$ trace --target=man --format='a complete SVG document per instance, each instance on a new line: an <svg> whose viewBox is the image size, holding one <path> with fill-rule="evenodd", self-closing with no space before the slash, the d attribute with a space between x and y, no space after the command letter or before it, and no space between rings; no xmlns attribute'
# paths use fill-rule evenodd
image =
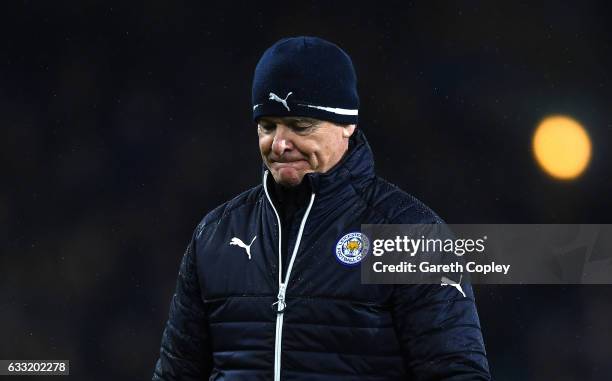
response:
<svg viewBox="0 0 612 381"><path fill-rule="evenodd" d="M361 224L420 223L442 223L438 216L419 201L375 175L371 150L362 131L356 128L359 104L354 68L348 55L334 44L318 38L302 37L280 40L265 52L255 70L252 93L253 109L264 167L262 183L210 212L198 226L183 258L153 380L490 380L473 293L469 284L462 285L466 298L454 288L437 285L361 285L358 254Z"/></svg>

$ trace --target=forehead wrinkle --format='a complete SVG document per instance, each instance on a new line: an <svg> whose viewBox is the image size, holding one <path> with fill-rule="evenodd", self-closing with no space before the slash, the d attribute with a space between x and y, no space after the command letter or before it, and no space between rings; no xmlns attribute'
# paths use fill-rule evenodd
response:
<svg viewBox="0 0 612 381"><path fill-rule="evenodd" d="M287 117L275 117L265 116L260 118L258 122L264 122L278 124L283 124L289 126L295 126L300 123L307 123L315 126L319 125L323 123L323 121L308 117L301 117L297 116L295 117L291 116Z"/></svg>

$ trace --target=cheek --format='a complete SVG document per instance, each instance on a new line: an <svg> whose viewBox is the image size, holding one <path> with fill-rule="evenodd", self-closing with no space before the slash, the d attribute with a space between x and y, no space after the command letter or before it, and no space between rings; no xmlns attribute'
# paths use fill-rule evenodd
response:
<svg viewBox="0 0 612 381"><path fill-rule="evenodd" d="M265 156L270 152L272 144L272 138L268 136L264 135L260 135L259 138L259 146L261 154Z"/></svg>
<svg viewBox="0 0 612 381"><path fill-rule="evenodd" d="M339 148L343 142L341 136L331 135L327 136L322 145L320 145L319 156L321 162L320 164L328 168L331 162L337 162L341 156Z"/></svg>
<svg viewBox="0 0 612 381"><path fill-rule="evenodd" d="M297 147L300 152L306 157L310 158L312 162L313 158L318 161L319 159L319 155L321 150L321 146L320 145L315 143L316 142L308 142L308 144L303 144L299 147Z"/></svg>
<svg viewBox="0 0 612 381"><path fill-rule="evenodd" d="M339 143L334 135L331 135L327 137L321 145L321 149L323 156L324 156L328 159L329 159L334 156L334 154Z"/></svg>

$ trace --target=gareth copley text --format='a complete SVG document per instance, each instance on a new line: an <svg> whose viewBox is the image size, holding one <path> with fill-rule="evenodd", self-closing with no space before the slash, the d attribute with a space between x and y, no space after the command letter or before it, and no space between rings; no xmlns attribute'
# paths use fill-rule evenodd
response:
<svg viewBox="0 0 612 381"><path fill-rule="evenodd" d="M432 264L428 262L422 262L418 264L404 262L397 264L390 265L379 262L374 262L372 268L375 273L415 273L419 272L424 273L461 273L465 272L474 273L479 273L485 275L491 273L502 273L507 276L511 266L506 264L497 264L494 262L487 264L478 264L474 262L468 262L464 264L460 263L442 264Z"/></svg>

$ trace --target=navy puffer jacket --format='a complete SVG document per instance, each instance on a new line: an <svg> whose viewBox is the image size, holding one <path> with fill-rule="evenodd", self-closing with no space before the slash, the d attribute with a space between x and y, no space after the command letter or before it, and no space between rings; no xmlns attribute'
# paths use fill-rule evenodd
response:
<svg viewBox="0 0 612 381"><path fill-rule="evenodd" d="M372 153L362 132L357 129L350 150L336 167L324 174L314 173L305 176L313 192L306 206L297 212L288 237L280 237L279 219L268 192L272 179L265 171L263 184L252 188L209 213L197 227L182 262L153 380L346 380L489 380L490 376L472 288L464 284L465 299L455 288L436 285L362 285L359 266L345 266L337 260L334 251L339 238L350 232L359 231L361 224L418 223L441 223L440 219L421 202L375 175ZM289 262L286 274L279 275L281 239L288 239Z"/></svg>

